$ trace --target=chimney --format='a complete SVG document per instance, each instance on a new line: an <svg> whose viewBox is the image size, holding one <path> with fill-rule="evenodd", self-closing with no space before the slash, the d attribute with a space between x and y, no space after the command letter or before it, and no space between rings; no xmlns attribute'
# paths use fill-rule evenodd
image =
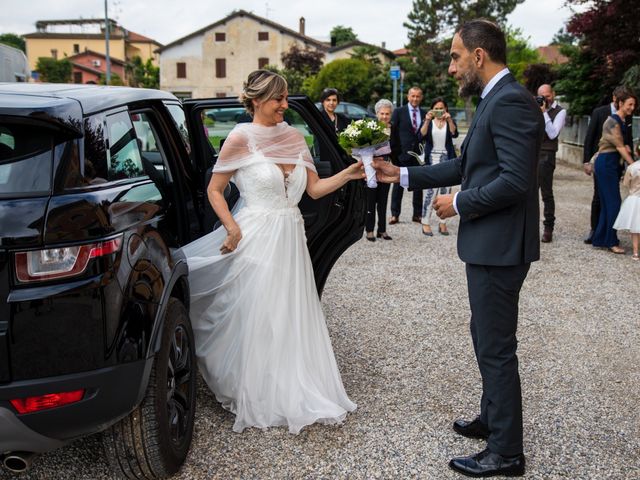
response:
<svg viewBox="0 0 640 480"><path fill-rule="evenodd" d="M382 49L386 49L386 42L384 41L382 41L381 45Z"/></svg>
<svg viewBox="0 0 640 480"><path fill-rule="evenodd" d="M300 17L299 22L299 32L301 35L305 35L305 19L304 17Z"/></svg>

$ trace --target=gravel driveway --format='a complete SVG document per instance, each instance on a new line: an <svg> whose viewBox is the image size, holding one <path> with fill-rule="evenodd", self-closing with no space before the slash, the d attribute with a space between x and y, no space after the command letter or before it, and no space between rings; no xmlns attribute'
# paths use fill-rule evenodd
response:
<svg viewBox="0 0 640 480"><path fill-rule="evenodd" d="M323 305L347 392L359 408L339 427L313 425L295 437L282 428L232 433L232 416L220 408L202 381L199 386L195 439L187 463L176 479L245 478L412 478L445 479L464 478L447 469L449 457L481 451L485 444L455 435L450 423L459 416L473 417L479 408L480 382L468 331L469 314L464 268L455 251L457 220L450 222L451 236L423 237L418 224L410 223L410 195L406 195L401 223L387 228L394 241L358 242L336 264L324 290ZM523 384L525 445L528 467L526 479L640 479L640 299L640 264L631 261L630 252L622 257L581 243L588 221L592 183L582 172L559 165L555 178L557 225L552 244L542 244L542 260L533 264L521 294L519 338L520 370ZM40 458L25 479L109 479L96 438L84 440ZM622 246L630 249L630 237L622 234Z"/></svg>

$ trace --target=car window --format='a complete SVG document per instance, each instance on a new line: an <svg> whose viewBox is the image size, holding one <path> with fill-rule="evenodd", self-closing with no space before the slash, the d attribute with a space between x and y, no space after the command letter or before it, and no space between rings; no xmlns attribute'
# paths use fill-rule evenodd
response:
<svg viewBox="0 0 640 480"><path fill-rule="evenodd" d="M108 137L107 160L107 166L108 180L117 180L131 178L135 178L144 175L141 156L135 133L131 120L127 112L124 111L106 116L106 121Z"/></svg>
<svg viewBox="0 0 640 480"><path fill-rule="evenodd" d="M191 148L189 136L189 132L183 108L177 104L173 104L167 103L166 106L175 124L179 131L185 147L188 153L191 154Z"/></svg>
<svg viewBox="0 0 640 480"><path fill-rule="evenodd" d="M252 118L243 108L231 107L216 107L218 108L206 109L202 111L203 124L210 142L214 149L219 152L227 136L237 123L248 122L252 122ZM297 112L292 109L287 109L284 114L285 120L288 124L294 127L302 133L314 159L319 160L319 152L317 140L311 129L301 116Z"/></svg>
<svg viewBox="0 0 640 480"><path fill-rule="evenodd" d="M349 104L348 107L349 112L351 115L366 116L368 112L367 111L366 109L358 105L353 104Z"/></svg>
<svg viewBox="0 0 640 480"><path fill-rule="evenodd" d="M339 103L334 111L341 114L347 114L347 108L345 104L341 103Z"/></svg>
<svg viewBox="0 0 640 480"><path fill-rule="evenodd" d="M53 152L55 142L53 133L46 129L24 124L7 123L0 121L0 195L28 194L39 192L49 192L51 185L51 179Z"/></svg>
<svg viewBox="0 0 640 480"><path fill-rule="evenodd" d="M172 181L171 173L162 144L161 140L153 124L152 113L148 112L140 112L138 113L132 113L131 117L134 128L141 157L141 162L144 173L150 177L155 183L159 183L158 187L167 187Z"/></svg>

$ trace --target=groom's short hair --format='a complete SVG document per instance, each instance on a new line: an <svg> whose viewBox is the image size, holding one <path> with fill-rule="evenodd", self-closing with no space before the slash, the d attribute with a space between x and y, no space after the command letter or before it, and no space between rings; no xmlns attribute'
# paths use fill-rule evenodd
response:
<svg viewBox="0 0 640 480"><path fill-rule="evenodd" d="M486 19L475 19L466 22L459 27L457 31L465 47L468 51L472 51L477 48L481 48L487 52L492 61L506 65L506 39L504 33L496 23Z"/></svg>

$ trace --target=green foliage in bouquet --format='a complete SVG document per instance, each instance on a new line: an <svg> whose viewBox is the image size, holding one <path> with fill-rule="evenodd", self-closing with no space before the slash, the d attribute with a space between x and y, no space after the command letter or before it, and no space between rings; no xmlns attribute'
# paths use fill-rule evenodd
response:
<svg viewBox="0 0 640 480"><path fill-rule="evenodd" d="M339 135L338 139L340 146L346 150L350 155L353 148L359 148L381 144L389 139L386 129L386 124L374 119L361 119L352 121Z"/></svg>

